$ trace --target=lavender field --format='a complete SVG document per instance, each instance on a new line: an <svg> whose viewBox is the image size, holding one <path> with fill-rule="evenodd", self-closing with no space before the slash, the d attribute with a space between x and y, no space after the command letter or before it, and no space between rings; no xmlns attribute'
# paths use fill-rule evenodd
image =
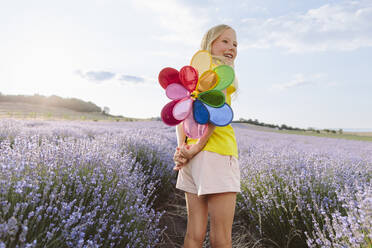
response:
<svg viewBox="0 0 372 248"><path fill-rule="evenodd" d="M175 129L158 122L108 122L46 121L2 119L0 123L0 248L7 247L162 247L168 227L161 221L166 212L168 202L174 197L177 173L173 171L172 155L176 144ZM371 186L372 166L372 142L337 139L254 131L241 124L233 124L238 141L242 182L242 193L238 195L234 230L239 230L233 237L233 247L370 247L372 238L372 190Z"/></svg>

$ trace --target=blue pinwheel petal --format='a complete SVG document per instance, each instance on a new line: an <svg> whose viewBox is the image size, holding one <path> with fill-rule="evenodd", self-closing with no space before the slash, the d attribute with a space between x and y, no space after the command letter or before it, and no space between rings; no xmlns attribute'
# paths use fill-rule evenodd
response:
<svg viewBox="0 0 372 248"><path fill-rule="evenodd" d="M220 107L218 108L212 107L206 104L202 103L204 106L208 111L210 116L209 121L216 126L225 126L232 122L233 116L233 112L230 106L226 103Z"/></svg>
<svg viewBox="0 0 372 248"><path fill-rule="evenodd" d="M193 104L193 113L195 121L200 124L204 124L208 123L210 116L209 112L205 106L205 104L200 101L201 100L196 99Z"/></svg>

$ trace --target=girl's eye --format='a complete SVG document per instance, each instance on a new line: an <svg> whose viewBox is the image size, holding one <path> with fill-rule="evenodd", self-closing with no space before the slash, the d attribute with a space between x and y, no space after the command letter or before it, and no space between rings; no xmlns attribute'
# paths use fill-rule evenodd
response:
<svg viewBox="0 0 372 248"><path fill-rule="evenodd" d="M222 40L222 42L227 43L229 42L226 40Z"/></svg>
<svg viewBox="0 0 372 248"><path fill-rule="evenodd" d="M237 44L233 44L234 47L237 47Z"/></svg>

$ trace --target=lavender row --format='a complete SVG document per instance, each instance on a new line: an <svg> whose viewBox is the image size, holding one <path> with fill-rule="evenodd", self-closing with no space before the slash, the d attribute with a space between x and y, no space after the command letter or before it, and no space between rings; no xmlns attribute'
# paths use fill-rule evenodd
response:
<svg viewBox="0 0 372 248"><path fill-rule="evenodd" d="M54 247L58 246L69 247L153 247L158 243L164 228L158 225L163 212L155 211L153 205L169 188L163 187L162 182L170 188L175 179L171 169L171 157L164 148L174 145L166 140L173 134L171 130L157 134L145 124L88 123L2 120L0 126L0 247Z"/></svg>
<svg viewBox="0 0 372 248"><path fill-rule="evenodd" d="M238 199L238 211L240 222L254 232L259 242L267 247L366 247L371 244L372 236L372 197L371 185L372 167L372 142L337 139L253 131L247 129L242 125L235 126L240 150L240 163L242 171L242 193Z"/></svg>

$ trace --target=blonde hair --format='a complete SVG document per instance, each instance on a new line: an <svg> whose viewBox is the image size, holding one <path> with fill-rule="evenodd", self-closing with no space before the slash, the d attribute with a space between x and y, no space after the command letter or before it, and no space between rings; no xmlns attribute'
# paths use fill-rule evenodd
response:
<svg viewBox="0 0 372 248"><path fill-rule="evenodd" d="M210 52L211 54L211 48L214 41L227 29L234 29L229 26L225 24L221 24L216 26L215 26L208 30L204 36L201 43L201 50L206 50ZM212 62L215 64L227 64L226 59L224 56L220 56L212 55ZM233 84L236 90L233 95L235 99L235 97L238 90L238 81L236 76L235 74L235 78ZM230 65L231 66L234 68L234 64Z"/></svg>

